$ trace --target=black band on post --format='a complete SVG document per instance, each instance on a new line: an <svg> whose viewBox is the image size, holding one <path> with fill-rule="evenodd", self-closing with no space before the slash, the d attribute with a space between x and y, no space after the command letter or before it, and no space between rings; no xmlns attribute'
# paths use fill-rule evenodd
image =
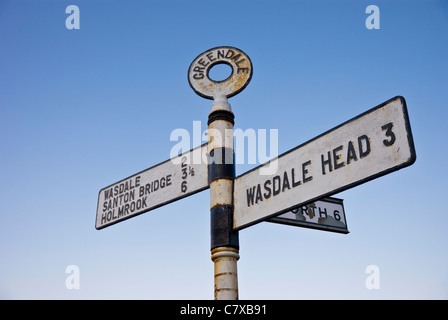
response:
<svg viewBox="0 0 448 320"><path fill-rule="evenodd" d="M210 151L208 161L208 174L210 183L215 180L220 179L235 179L234 153L232 149L226 148L217 148Z"/></svg>
<svg viewBox="0 0 448 320"><path fill-rule="evenodd" d="M209 114L208 123L209 126L213 121L218 120L225 120L231 122L233 125L234 123L234 115L232 112L224 110L216 110L218 111L214 111Z"/></svg>
<svg viewBox="0 0 448 320"><path fill-rule="evenodd" d="M233 247L239 249L239 237L237 231L233 231L233 216L232 207L229 205L217 205L211 209L211 250L218 247Z"/></svg>

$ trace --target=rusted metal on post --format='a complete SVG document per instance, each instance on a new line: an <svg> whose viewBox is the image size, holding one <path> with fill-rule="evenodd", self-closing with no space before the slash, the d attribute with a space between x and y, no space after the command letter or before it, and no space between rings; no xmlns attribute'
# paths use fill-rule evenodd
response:
<svg viewBox="0 0 448 320"><path fill-rule="evenodd" d="M235 172L233 137L234 115L227 99L239 93L247 86L252 76L252 63L248 56L242 51L233 47L224 46L211 49L202 53L194 59L189 68L188 75L188 80L191 87L201 97L214 100L208 119L208 173L210 188L210 213L211 235L211 258L214 263L214 299L219 300L238 300L237 262L239 258L239 243L238 232L233 229L233 195ZM212 67L219 64L229 65L232 69L231 75L222 81L216 81L209 78L209 72Z"/></svg>

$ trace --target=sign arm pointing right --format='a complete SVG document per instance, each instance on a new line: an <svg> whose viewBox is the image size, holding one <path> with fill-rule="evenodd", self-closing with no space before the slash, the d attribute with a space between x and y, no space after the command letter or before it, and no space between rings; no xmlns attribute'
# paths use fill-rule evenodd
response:
<svg viewBox="0 0 448 320"><path fill-rule="evenodd" d="M416 160L416 156L405 99L401 96L397 96L324 133L313 139L279 156L277 169L275 173L266 175L261 172L269 163L260 166L235 178L234 201L234 229L239 230L286 212L299 205L303 205L337 193L413 164Z"/></svg>

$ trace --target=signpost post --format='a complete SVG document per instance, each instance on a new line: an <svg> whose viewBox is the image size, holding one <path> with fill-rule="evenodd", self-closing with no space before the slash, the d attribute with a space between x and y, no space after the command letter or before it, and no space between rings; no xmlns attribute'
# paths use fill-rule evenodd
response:
<svg viewBox="0 0 448 320"><path fill-rule="evenodd" d="M404 97L396 97L338 126L260 166L235 178L233 138L234 115L227 99L241 92L251 80L253 67L250 58L240 49L226 46L213 48L202 53L193 60L188 71L188 80L191 87L201 97L213 100L208 118L208 143L115 183L99 191L95 227L101 229L203 190L210 188L211 259L214 263L214 299L238 299L237 261L239 257L239 230L262 221L267 221L348 234L347 224L342 200L326 197L413 164L416 158L406 105ZM227 64L232 71L229 77L221 81L212 80L209 76L210 69L217 64Z"/></svg>
<svg viewBox="0 0 448 320"><path fill-rule="evenodd" d="M200 96L214 100L208 120L208 146L209 158L208 162L210 187L211 250L211 258L214 263L214 297L218 300L233 300L238 299L237 262L239 258L239 241L238 232L233 230L233 187L235 175L233 136L234 115L226 99L235 95L243 90L250 81L252 74L252 64L248 56L242 51L233 47L217 47L202 53L191 63L188 74L189 83L193 90ZM215 81L209 78L209 69L218 64L228 64L232 69L232 73L228 78L222 81Z"/></svg>

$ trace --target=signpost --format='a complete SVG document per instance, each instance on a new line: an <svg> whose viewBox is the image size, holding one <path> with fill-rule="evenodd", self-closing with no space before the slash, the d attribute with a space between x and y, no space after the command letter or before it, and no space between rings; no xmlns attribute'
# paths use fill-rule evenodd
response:
<svg viewBox="0 0 448 320"><path fill-rule="evenodd" d="M101 229L185 197L210 187L210 214L211 258L214 263L214 299L238 299L237 262L239 258L239 230L262 221L267 221L348 234L346 219L342 200L326 197L413 164L416 158L405 101L403 97L396 97L279 156L275 159L235 178L233 138L234 115L227 99L241 92L250 82L253 70L250 58L240 49L226 46L213 48L202 53L193 60L188 71L188 80L191 87L201 97L213 100L208 119L208 143L99 190L95 227ZM231 76L221 81L215 81L209 77L210 68L218 64L226 64L232 68Z"/></svg>
<svg viewBox="0 0 448 320"><path fill-rule="evenodd" d="M207 160L206 162L207 143L203 145L157 165L133 175L100 190L99 192L95 228L101 229L169 203L206 189L209 187L208 181Z"/></svg>
<svg viewBox="0 0 448 320"><path fill-rule="evenodd" d="M343 203L342 199L329 197L314 202L304 206L297 207L288 212L270 219L266 221L277 223L307 228L336 232L345 234L349 233L347 225Z"/></svg>
<svg viewBox="0 0 448 320"><path fill-rule="evenodd" d="M276 160L276 172L264 176L260 172L273 164L268 163L243 174L235 179L234 198L234 228L239 230L279 214L289 211L298 205L309 203L358 185L407 166L413 164L416 158L406 105L404 97L396 97L376 107L279 156Z"/></svg>

